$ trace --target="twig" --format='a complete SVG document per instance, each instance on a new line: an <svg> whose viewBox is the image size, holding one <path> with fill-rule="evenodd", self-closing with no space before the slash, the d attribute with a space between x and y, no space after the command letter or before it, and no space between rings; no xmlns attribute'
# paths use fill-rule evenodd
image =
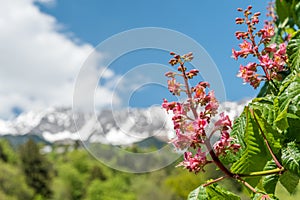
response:
<svg viewBox="0 0 300 200"><path fill-rule="evenodd" d="M228 176L224 176L220 177L211 181L208 182L202 185L204 187L206 187L212 184L220 181L226 178L228 178Z"/></svg>

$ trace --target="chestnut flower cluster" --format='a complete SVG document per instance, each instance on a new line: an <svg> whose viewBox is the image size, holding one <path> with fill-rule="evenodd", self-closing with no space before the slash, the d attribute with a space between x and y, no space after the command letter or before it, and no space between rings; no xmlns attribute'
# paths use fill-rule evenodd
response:
<svg viewBox="0 0 300 200"><path fill-rule="evenodd" d="M240 57L245 59L249 55L251 55L258 58L258 62L249 62L246 66L240 65L239 72L237 76L242 78L245 83L248 83L255 88L257 88L262 80L266 80L269 81L273 79L280 79L280 72L286 70L286 64L287 60L286 51L286 43L282 43L278 45L275 43L271 43L271 39L275 34L274 28L271 22L266 21L264 27L256 32L256 26L259 22L259 18L260 14L259 12L252 14L251 9L253 8L249 5L248 8L244 10L240 8L237 10L244 13L244 17L240 18L236 18L236 24L246 24L247 28L247 31L238 31L234 34L238 40L244 40L240 45L239 43L240 50L236 51L235 49L232 49L232 57L236 60ZM265 74L258 74L258 67L261 67L264 73Z"/></svg>
<svg viewBox="0 0 300 200"><path fill-rule="evenodd" d="M225 155L229 151L236 152L240 149L240 144L234 144L229 132L232 126L231 121L228 116L223 113L220 114L220 119L214 124L214 128L210 134L207 134L207 128L211 121L211 118L217 114L219 105L213 91L206 92L207 88L209 88L209 82L199 82L196 86L192 87L189 86L189 79L191 79L199 73L198 69L187 70L184 63L193 60L193 54L189 53L181 56L172 52L170 54L174 57L168 62L173 66L178 66L177 72L167 72L165 76L169 77L168 86L169 91L174 95L178 96L182 93L186 93L187 99L185 102L169 102L165 99L163 99L162 107L168 112L172 111L173 115L172 119L176 136L170 142L178 149L187 151L184 154L184 161L179 164L190 171L195 172L204 171L204 166L215 161L220 155ZM220 140L211 147L210 139L215 132L221 132ZM183 84L176 80L177 76L183 78ZM208 157L208 154L213 155L211 161Z"/></svg>

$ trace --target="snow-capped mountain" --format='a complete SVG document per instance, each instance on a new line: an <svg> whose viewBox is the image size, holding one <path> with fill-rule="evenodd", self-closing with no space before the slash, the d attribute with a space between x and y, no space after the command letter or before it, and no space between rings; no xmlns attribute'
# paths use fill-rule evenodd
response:
<svg viewBox="0 0 300 200"><path fill-rule="evenodd" d="M38 136L50 143L57 142L63 142L77 140L92 142L99 142L107 144L124 145L137 142L153 136L160 139L165 140L173 135L173 127L170 114L168 115L161 107L153 107L145 109L137 109L107 110L103 110L96 114L92 113L75 112L70 108L51 108L38 112L32 112L23 113L13 120L7 121L0 120L0 136L20 136L33 135ZM241 113L246 102L246 101L242 102L225 102L220 105L221 112L224 112L229 115L232 120Z"/></svg>

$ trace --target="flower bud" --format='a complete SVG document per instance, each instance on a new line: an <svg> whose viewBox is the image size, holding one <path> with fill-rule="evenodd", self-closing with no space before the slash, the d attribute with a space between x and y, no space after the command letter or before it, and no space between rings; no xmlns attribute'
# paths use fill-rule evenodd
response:
<svg viewBox="0 0 300 200"><path fill-rule="evenodd" d="M244 23L244 19L242 18L236 18L235 20L236 24L243 24Z"/></svg>
<svg viewBox="0 0 300 200"><path fill-rule="evenodd" d="M255 12L253 16L257 17L261 15L261 13L260 12L256 12L256 14Z"/></svg>
<svg viewBox="0 0 300 200"><path fill-rule="evenodd" d="M175 72L170 71L164 74L166 75L164 76L174 78L176 74Z"/></svg>

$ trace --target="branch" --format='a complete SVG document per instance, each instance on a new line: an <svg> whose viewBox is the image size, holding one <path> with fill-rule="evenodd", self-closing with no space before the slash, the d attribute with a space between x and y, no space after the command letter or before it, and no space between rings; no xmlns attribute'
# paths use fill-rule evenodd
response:
<svg viewBox="0 0 300 200"><path fill-rule="evenodd" d="M211 181L208 182L202 185L204 187L206 187L212 184L220 181L226 178L228 178L228 176L224 176L220 177Z"/></svg>

